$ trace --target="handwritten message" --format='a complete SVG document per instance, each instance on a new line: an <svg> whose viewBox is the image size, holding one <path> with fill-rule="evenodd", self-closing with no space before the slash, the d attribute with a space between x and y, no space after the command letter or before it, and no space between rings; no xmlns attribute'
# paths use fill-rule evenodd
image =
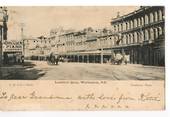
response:
<svg viewBox="0 0 170 117"><path fill-rule="evenodd" d="M27 106L23 107L25 102L25 105L29 104L34 110L39 103L42 108L46 109L69 110L106 110L123 109L121 110L128 109L126 110L135 109L141 109L145 110L150 109L164 109L164 84L161 82L149 82L151 83L145 82L137 82L130 83L124 82L120 83L114 82L110 83L106 82L96 82L98 81L88 83L84 81L76 82L78 81L60 82L54 81L53 85L48 85L48 83L39 83L39 85L28 83L21 85L23 83L17 83L16 85L9 83L8 88L4 89L4 87L0 87L0 107L4 105L1 104L5 104L9 105L6 109L11 109L10 104L13 107L14 103L17 108L11 108L14 110L19 108L20 110L24 109L28 109ZM22 102L22 107L21 105Z"/></svg>

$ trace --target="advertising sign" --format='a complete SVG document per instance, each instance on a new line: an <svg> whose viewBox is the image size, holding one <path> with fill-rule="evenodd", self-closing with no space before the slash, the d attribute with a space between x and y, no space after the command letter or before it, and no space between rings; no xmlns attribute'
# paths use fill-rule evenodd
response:
<svg viewBox="0 0 170 117"><path fill-rule="evenodd" d="M3 44L3 52L22 52L22 42L18 41L5 41Z"/></svg>

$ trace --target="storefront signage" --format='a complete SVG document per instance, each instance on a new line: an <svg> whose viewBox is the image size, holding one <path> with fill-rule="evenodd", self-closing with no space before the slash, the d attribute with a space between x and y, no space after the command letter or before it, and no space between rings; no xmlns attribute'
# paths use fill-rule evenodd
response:
<svg viewBox="0 0 170 117"><path fill-rule="evenodd" d="M3 44L3 52L22 52L22 42L18 41L5 41Z"/></svg>

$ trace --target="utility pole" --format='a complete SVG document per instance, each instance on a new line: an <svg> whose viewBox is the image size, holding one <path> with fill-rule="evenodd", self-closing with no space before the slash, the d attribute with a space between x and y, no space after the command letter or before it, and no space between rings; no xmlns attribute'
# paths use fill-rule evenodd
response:
<svg viewBox="0 0 170 117"><path fill-rule="evenodd" d="M24 37L24 30L25 24L24 23L20 23L21 33L22 46L22 53L23 57L25 54L25 50Z"/></svg>

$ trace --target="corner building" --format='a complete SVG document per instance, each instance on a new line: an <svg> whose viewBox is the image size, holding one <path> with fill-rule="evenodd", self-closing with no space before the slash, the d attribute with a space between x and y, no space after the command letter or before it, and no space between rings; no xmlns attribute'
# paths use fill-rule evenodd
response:
<svg viewBox="0 0 170 117"><path fill-rule="evenodd" d="M165 64L165 25L164 27L165 19L165 10L163 6L144 6L146 7L141 7L137 10L126 15L120 16L116 18L112 19L111 24L113 28L114 34L113 32L112 38L114 38L114 40L117 40L111 48L115 53L124 51L126 55L130 55L130 63L137 64L151 65L155 65L164 66Z"/></svg>

